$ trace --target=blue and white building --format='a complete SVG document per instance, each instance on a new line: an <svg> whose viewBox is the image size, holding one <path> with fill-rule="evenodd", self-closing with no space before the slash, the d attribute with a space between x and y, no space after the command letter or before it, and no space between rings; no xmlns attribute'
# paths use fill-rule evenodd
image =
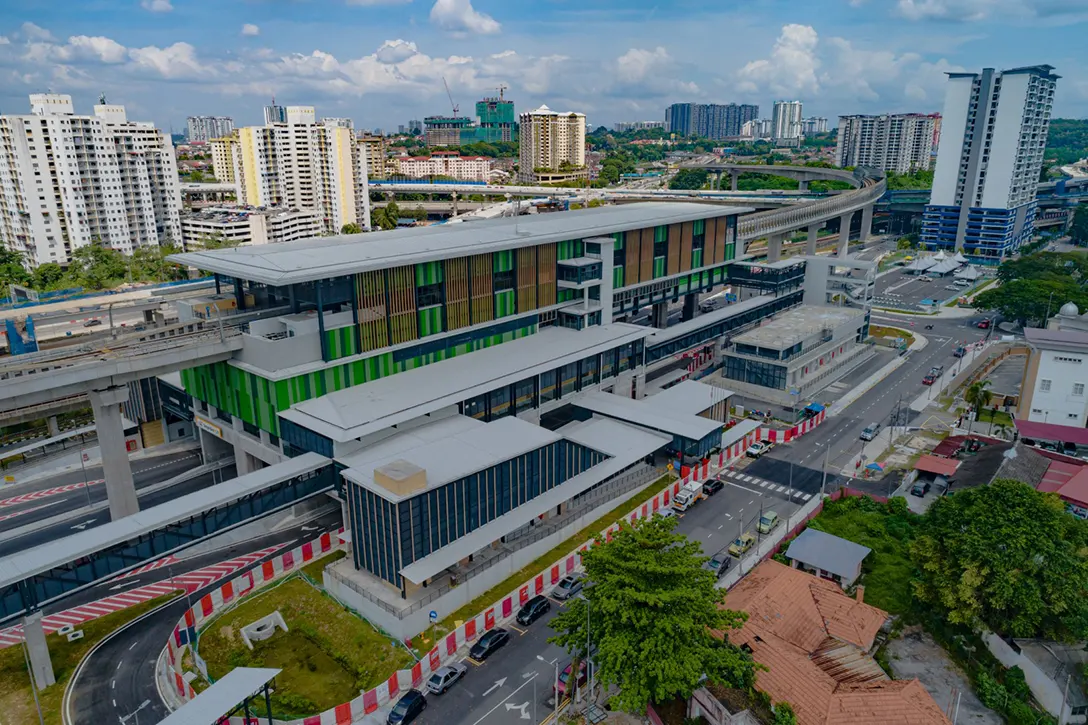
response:
<svg viewBox="0 0 1088 725"><path fill-rule="evenodd" d="M995 263L1031 239L1036 208L1035 193L1043 161L1057 77L1049 64L998 71L988 67L980 73L949 73L940 144L930 203L924 211L921 241L929 248L953 249L975 258L991 258Z"/></svg>

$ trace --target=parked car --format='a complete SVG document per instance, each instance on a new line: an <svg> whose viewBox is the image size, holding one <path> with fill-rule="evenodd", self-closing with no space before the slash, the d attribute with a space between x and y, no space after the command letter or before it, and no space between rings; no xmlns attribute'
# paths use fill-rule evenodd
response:
<svg viewBox="0 0 1088 725"><path fill-rule="evenodd" d="M551 593L552 598L562 601L566 600L580 592L584 584L584 575L578 573L567 575L561 579Z"/></svg>
<svg viewBox="0 0 1088 725"><path fill-rule="evenodd" d="M757 459L770 450L773 446L772 442L767 441L765 442L757 442L748 447L745 452L746 457Z"/></svg>
<svg viewBox="0 0 1088 725"><path fill-rule="evenodd" d="M768 511L761 516L757 525L757 531L762 534L768 534L780 523L780 519L775 511Z"/></svg>
<svg viewBox="0 0 1088 725"><path fill-rule="evenodd" d="M859 437L864 441L872 441L878 434L881 427L879 423L871 423L863 430Z"/></svg>
<svg viewBox="0 0 1088 725"><path fill-rule="evenodd" d="M476 661L481 662L507 643L509 639L509 633L506 629L500 628L495 628L485 633L471 648L469 654Z"/></svg>
<svg viewBox="0 0 1088 725"><path fill-rule="evenodd" d="M954 350L953 356L957 358L963 358L967 353L966 347L960 346Z"/></svg>
<svg viewBox="0 0 1088 725"><path fill-rule="evenodd" d="M922 378L922 384L927 386L935 384L936 378L932 374L928 374Z"/></svg>
<svg viewBox="0 0 1088 725"><path fill-rule="evenodd" d="M573 666L573 662L564 668L559 676L558 683L553 683L553 692L556 692L560 698L564 697L567 693L567 686L571 677ZM586 661L582 660L579 664L577 682L577 686L580 690L586 684L588 677L588 669Z"/></svg>
<svg viewBox="0 0 1088 725"><path fill-rule="evenodd" d="M912 486L910 494L919 497L923 497L930 491L931 485L929 481L918 481Z"/></svg>
<svg viewBox="0 0 1088 725"><path fill-rule="evenodd" d="M537 595L528 600L520 609L516 616L516 621L523 626L528 626L538 619L550 610L551 604L547 597L541 595Z"/></svg>
<svg viewBox="0 0 1088 725"><path fill-rule="evenodd" d="M735 540L728 548L728 553L733 556L739 558L750 549L755 542L755 536L749 532L745 532Z"/></svg>
<svg viewBox="0 0 1088 725"><path fill-rule="evenodd" d="M954 285L946 285L943 289L950 291L959 291L959 287L958 287Z"/></svg>
<svg viewBox="0 0 1088 725"><path fill-rule="evenodd" d="M424 695L416 689L410 689L400 698L387 717L387 725L407 725L415 720L426 708L427 704Z"/></svg>
<svg viewBox="0 0 1088 725"><path fill-rule="evenodd" d="M989 329L992 323L991 319L983 319L977 323L977 328L982 329Z"/></svg>
<svg viewBox="0 0 1088 725"><path fill-rule="evenodd" d="M676 512L673 508L669 507L665 507L653 512L653 515L659 516L667 518L672 518L676 516Z"/></svg>
<svg viewBox="0 0 1088 725"><path fill-rule="evenodd" d="M448 689L465 675L467 671L467 665L460 662L456 662L442 667L435 671L427 681L426 686L427 690L432 694L437 695L444 694Z"/></svg>
<svg viewBox="0 0 1088 725"><path fill-rule="evenodd" d="M724 487L724 483L720 479L714 478L707 481L703 484L703 494L708 497L719 491Z"/></svg>
<svg viewBox="0 0 1088 725"><path fill-rule="evenodd" d="M719 579L727 572L731 561L725 551L719 551L710 558L706 564L707 568L716 574Z"/></svg>
<svg viewBox="0 0 1088 725"><path fill-rule="evenodd" d="M96 318L92 318L84 322L83 327L87 328L92 327L99 326L103 324L101 320Z"/></svg>
<svg viewBox="0 0 1088 725"><path fill-rule="evenodd" d="M930 375L934 376L936 378L942 377L944 370L944 365L938 365L932 367L930 371Z"/></svg>

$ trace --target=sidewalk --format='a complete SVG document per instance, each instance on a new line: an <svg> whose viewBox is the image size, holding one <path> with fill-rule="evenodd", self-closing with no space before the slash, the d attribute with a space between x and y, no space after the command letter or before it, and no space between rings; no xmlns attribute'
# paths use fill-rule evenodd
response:
<svg viewBox="0 0 1088 725"><path fill-rule="evenodd" d="M969 370L996 342L991 341L979 346L972 348L966 356L958 359L946 373L939 378L937 382L930 386L928 390L910 403L910 410L917 412L921 412L938 400L945 391L954 386L956 380L962 372Z"/></svg>

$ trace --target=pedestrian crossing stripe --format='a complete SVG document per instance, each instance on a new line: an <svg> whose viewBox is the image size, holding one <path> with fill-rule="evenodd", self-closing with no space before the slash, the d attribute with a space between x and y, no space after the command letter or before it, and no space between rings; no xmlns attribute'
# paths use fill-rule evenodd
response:
<svg viewBox="0 0 1088 725"><path fill-rule="evenodd" d="M761 487L766 487L768 484L768 482L763 480L760 480L759 483Z"/></svg>
<svg viewBox="0 0 1088 725"><path fill-rule="evenodd" d="M808 501L812 498L812 494L805 493L802 497L804 501Z"/></svg>
<svg viewBox="0 0 1088 725"><path fill-rule="evenodd" d="M752 482L753 478L752 476L744 476L743 480L747 483L748 483Z"/></svg>

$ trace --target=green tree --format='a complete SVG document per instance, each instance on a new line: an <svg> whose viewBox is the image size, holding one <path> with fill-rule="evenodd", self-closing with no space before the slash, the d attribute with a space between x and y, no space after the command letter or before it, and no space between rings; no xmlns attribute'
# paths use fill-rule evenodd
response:
<svg viewBox="0 0 1088 725"><path fill-rule="evenodd" d="M1074 242L1081 245L1088 245L1088 204L1081 204L1076 207L1072 224L1070 228L1070 235Z"/></svg>
<svg viewBox="0 0 1088 725"><path fill-rule="evenodd" d="M91 289L103 289L117 285L127 278L129 267L128 260L119 252L97 241L76 249L71 256L67 275L78 284Z"/></svg>
<svg viewBox="0 0 1088 725"><path fill-rule="evenodd" d="M65 277L65 270L58 264L50 262L39 265L34 271L33 278L33 285L36 289L44 291L51 289Z"/></svg>
<svg viewBox="0 0 1088 725"><path fill-rule="evenodd" d="M919 533L911 547L911 555L920 575L913 583L916 596L924 602L940 607L950 623L970 626L985 625L1001 635L1075 641L1088 637L1088 564L1088 523L1066 513L1064 504L1055 494L1041 493L1024 483L1009 479L998 479L991 484L969 489L936 500L921 521Z"/></svg>
<svg viewBox="0 0 1088 725"><path fill-rule="evenodd" d="M1072 301L1081 309L1088 309L1088 294L1082 286L1070 276L1060 278L1044 277L1033 279L1017 279L1001 286L988 289L975 296L973 304L977 310L994 310L999 312L1007 319L1013 319L1024 325L1031 321L1042 321L1048 313L1053 314L1066 302Z"/></svg>
<svg viewBox="0 0 1088 725"><path fill-rule="evenodd" d="M341 234L357 234L362 233L362 229L360 225L356 223L348 223L343 225L340 231Z"/></svg>
<svg viewBox="0 0 1088 725"><path fill-rule="evenodd" d="M796 715L791 705L787 702L781 702L774 706L774 718L773 725L797 725L797 720Z"/></svg>
<svg viewBox="0 0 1088 725"><path fill-rule="evenodd" d="M3 288L1 294L7 294L10 284L25 285L31 283L31 276L25 268L22 255L20 252L0 247L0 284Z"/></svg>
<svg viewBox="0 0 1088 725"><path fill-rule="evenodd" d="M682 169L669 181L669 188L676 190L698 190L703 188L707 182L708 174L706 170L702 169Z"/></svg>
<svg viewBox="0 0 1088 725"><path fill-rule="evenodd" d="M619 693L613 701L626 711L642 713L649 702L663 702L676 697L688 697L704 677L730 687L747 688L754 684L755 664L749 655L713 633L741 627L747 615L724 608L724 590L716 588L715 576L707 569L698 543L671 531L674 520L656 516L631 524L625 521L608 543L600 535L582 557L588 580L583 600L575 600L552 620L551 625L557 634L550 639L576 657L585 655L588 640L594 649L595 673L603 687L617 686Z"/></svg>
<svg viewBox="0 0 1088 725"><path fill-rule="evenodd" d="M981 419L982 411L989 405L992 395L992 391L988 389L991 383L990 379L973 382L964 393L964 399L966 403L972 407L976 415L976 419Z"/></svg>
<svg viewBox="0 0 1088 725"><path fill-rule="evenodd" d="M903 237L898 240L897 245L897 250L909 250L913 248L912 242L906 237Z"/></svg>

